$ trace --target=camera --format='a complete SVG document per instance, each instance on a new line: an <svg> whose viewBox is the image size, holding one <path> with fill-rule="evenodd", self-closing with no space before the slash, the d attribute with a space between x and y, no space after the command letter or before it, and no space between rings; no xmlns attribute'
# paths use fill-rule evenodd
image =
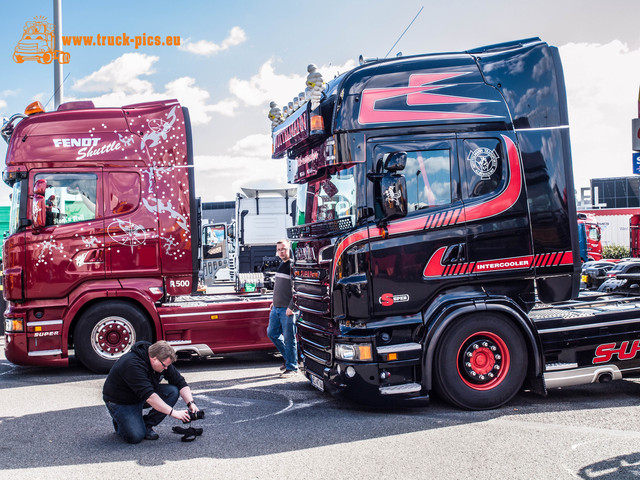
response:
<svg viewBox="0 0 640 480"><path fill-rule="evenodd" d="M187 427L180 427L176 426L172 427L172 432L182 435L181 442L190 442L195 440L199 436L203 434L203 428L196 428L190 425ZM195 412L189 411L189 417L190 417L188 421L183 421L183 424L190 424L192 421L204 419L205 415L204 410L199 410Z"/></svg>
<svg viewBox="0 0 640 480"><path fill-rule="evenodd" d="M185 422L183 420L183 423L189 423L193 421L198 420L204 419L205 415L205 411L203 410L199 410L195 412L193 412L189 411L190 418L189 421Z"/></svg>

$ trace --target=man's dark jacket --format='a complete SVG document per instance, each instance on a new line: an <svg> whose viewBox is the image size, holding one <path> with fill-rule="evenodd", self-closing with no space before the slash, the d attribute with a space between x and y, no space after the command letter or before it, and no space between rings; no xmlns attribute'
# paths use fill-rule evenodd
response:
<svg viewBox="0 0 640 480"><path fill-rule="evenodd" d="M103 388L103 401L128 405L140 403L146 401L156 390L163 377L171 384L176 386L179 390L188 385L185 380L172 363L163 373L155 372L151 365L148 352L151 343L144 341L136 342L130 352L121 357L113 366L108 375Z"/></svg>

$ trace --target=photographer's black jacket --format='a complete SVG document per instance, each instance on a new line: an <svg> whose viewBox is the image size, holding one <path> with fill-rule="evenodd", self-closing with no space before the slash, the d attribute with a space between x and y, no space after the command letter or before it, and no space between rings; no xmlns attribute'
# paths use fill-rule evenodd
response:
<svg viewBox="0 0 640 480"><path fill-rule="evenodd" d="M156 390L163 377L171 384L180 389L188 385L185 380L172 363L163 373L154 372L147 352L152 343L141 341L132 346L132 350L119 359L110 370L103 388L103 398L105 402L111 402L119 404L136 404L147 400Z"/></svg>

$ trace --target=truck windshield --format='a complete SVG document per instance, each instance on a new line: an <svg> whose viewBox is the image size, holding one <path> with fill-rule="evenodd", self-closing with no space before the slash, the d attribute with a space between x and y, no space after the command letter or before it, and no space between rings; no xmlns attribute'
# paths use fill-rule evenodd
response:
<svg viewBox="0 0 640 480"><path fill-rule="evenodd" d="M11 202L9 225L9 234L11 235L17 232L20 224L20 196L23 183L27 180L23 180L17 181L13 184L13 190L11 196Z"/></svg>
<svg viewBox="0 0 640 480"><path fill-rule="evenodd" d="M354 174L354 168L352 167L318 180L299 186L297 202L298 214L298 225L304 224L327 221L350 216L352 224L355 224L355 215L356 193Z"/></svg>

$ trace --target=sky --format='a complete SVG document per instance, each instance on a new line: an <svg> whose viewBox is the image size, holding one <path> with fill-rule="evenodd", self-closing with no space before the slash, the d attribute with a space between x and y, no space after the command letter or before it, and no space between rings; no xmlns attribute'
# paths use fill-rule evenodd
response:
<svg viewBox="0 0 640 480"><path fill-rule="evenodd" d="M589 186L589 179L632 175L631 144L631 119L638 116L638 93L640 85L640 0L539 0L535 2L450 0L446 2L421 0L327 0L307 4L299 1L139 0L111 1L62 0L62 35L122 38L127 34L131 45L70 45L62 48L71 55L69 63L63 66L63 101L92 100L96 106L117 106L175 97L191 110L196 174L196 193L204 202L233 200L242 187L286 187L286 160L271 160L270 122L267 117L270 100L284 105L305 88L306 66L314 62L327 80L356 66L359 55L374 57L457 51L536 36L560 49L567 89L575 184L577 189ZM12 57L26 22L43 17L53 24L53 0L0 1L3 20L0 32L0 117L22 112L28 104L37 99L53 111L53 66L27 61L18 65ZM180 45L135 45L135 37L180 38ZM0 205L9 205L9 187L0 183ZM0 139L0 158L6 156L6 144Z"/></svg>

